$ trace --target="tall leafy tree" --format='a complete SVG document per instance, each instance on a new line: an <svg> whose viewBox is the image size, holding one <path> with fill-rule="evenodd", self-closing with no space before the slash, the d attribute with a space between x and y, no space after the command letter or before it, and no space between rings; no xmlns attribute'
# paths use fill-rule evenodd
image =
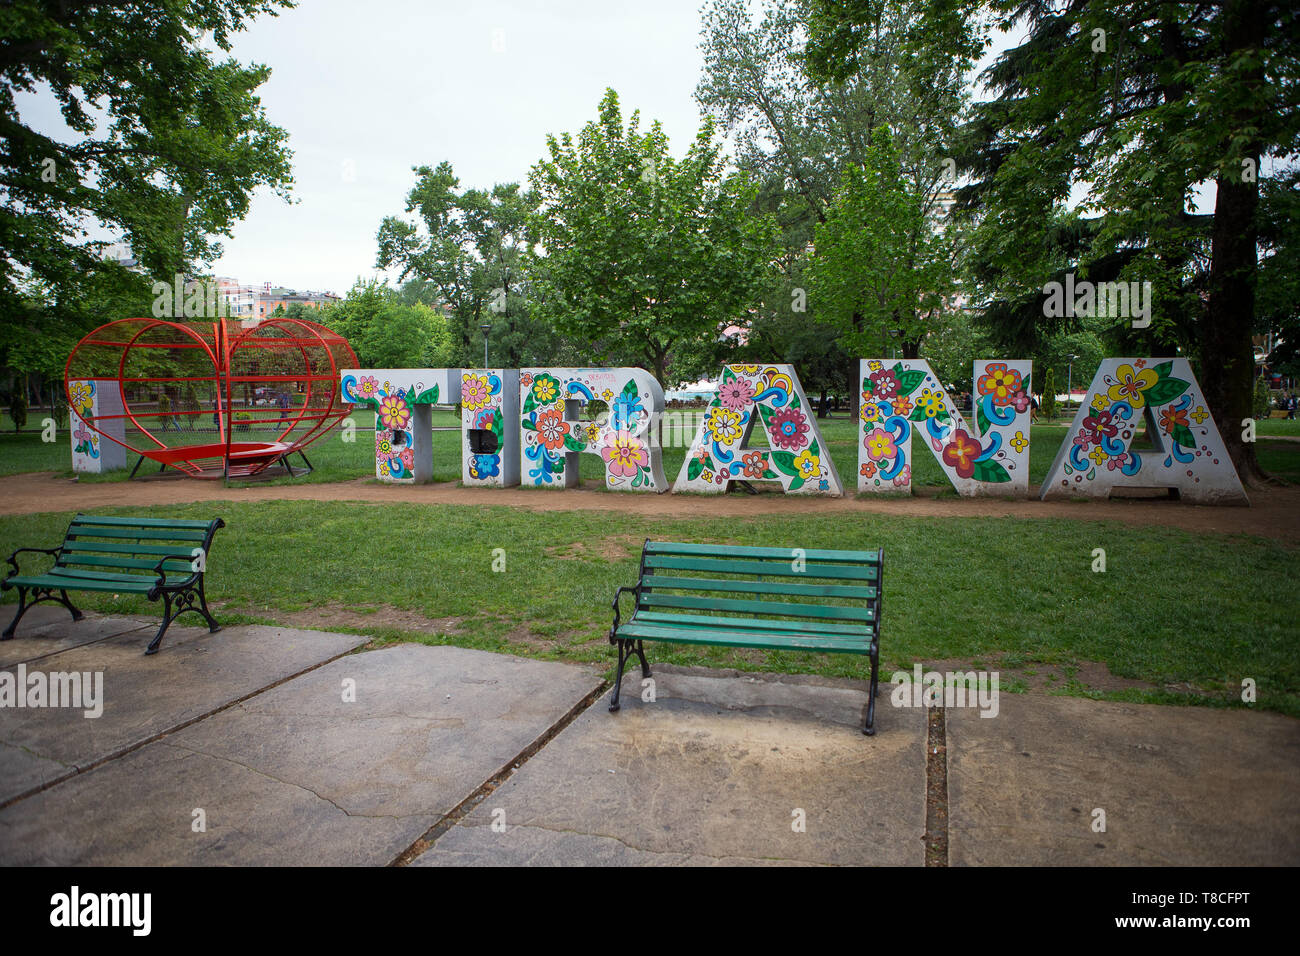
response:
<svg viewBox="0 0 1300 956"><path fill-rule="evenodd" d="M1131 347L1186 340L1223 438L1244 480L1261 478L1253 445L1242 440L1242 420L1251 417L1261 221L1269 220L1260 184L1291 177L1290 164L1300 143L1300 13L1294 4L1272 0L1125 2L998 0L988 5L1002 28L1023 30L1024 39L999 57L984 77L994 96L976 107L962 164L973 177L964 197L981 219L978 240L984 288L997 314L1021 326L1053 324L1042 308L1043 285L1071 271L1088 280L1152 281L1155 297L1151 333L1118 330ZM825 16L821 50L832 70L850 56L864 12L830 0L819 0ZM974 23L980 3L931 0L935 29L916 38L921 48L942 42L950 18ZM1212 212L1198 213L1193 199L1199 187L1212 187Z"/></svg>
<svg viewBox="0 0 1300 956"><path fill-rule="evenodd" d="M757 300L777 250L775 225L770 217L751 213L755 190L746 177L726 174L726 161L712 121L706 119L682 159L674 158L658 121L642 132L637 111L625 126L617 95L611 88L601 100L598 117L576 135L548 136L549 157L534 167L529 178L541 201L535 225L546 262L539 278L538 309L562 331L609 353L644 362L663 383L674 351L687 353L717 339L726 327L747 314Z"/></svg>

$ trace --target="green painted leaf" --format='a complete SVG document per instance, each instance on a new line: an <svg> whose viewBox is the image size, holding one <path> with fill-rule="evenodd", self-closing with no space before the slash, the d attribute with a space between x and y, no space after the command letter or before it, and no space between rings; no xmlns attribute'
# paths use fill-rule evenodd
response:
<svg viewBox="0 0 1300 956"><path fill-rule="evenodd" d="M769 459L771 463L781 472L788 475L799 476L799 470L794 464L794 457L793 453L786 451L778 450L771 453Z"/></svg>
<svg viewBox="0 0 1300 956"><path fill-rule="evenodd" d="M1159 378L1164 378L1172 376L1172 360L1161 363L1153 368Z"/></svg>
<svg viewBox="0 0 1300 956"><path fill-rule="evenodd" d="M984 410L982 403L976 401L977 413L977 424L981 435L988 435L991 424Z"/></svg>
<svg viewBox="0 0 1300 956"><path fill-rule="evenodd" d="M1167 404L1179 398L1190 386L1190 382L1172 377L1162 377L1157 383L1144 393L1147 404L1153 408Z"/></svg>
<svg viewBox="0 0 1300 956"><path fill-rule="evenodd" d="M900 384L898 392L898 396L905 396L910 394L916 390L924 380L925 376L924 370L918 369L913 369L902 372L897 375ZM902 368L901 365L896 368Z"/></svg>
<svg viewBox="0 0 1300 956"><path fill-rule="evenodd" d="M585 442L579 439L572 434L565 434L564 447L569 450L574 451L583 451L586 446Z"/></svg>
<svg viewBox="0 0 1300 956"><path fill-rule="evenodd" d="M924 422L928 417L923 406L917 405L908 416L908 420L915 422Z"/></svg>
<svg viewBox="0 0 1300 956"><path fill-rule="evenodd" d="M526 415L537 408L537 403L531 388L529 390L522 409L522 414Z"/></svg>
<svg viewBox="0 0 1300 956"><path fill-rule="evenodd" d="M791 481L787 487L787 491L793 491L797 490L803 486L805 482L801 476L796 475L796 477Z"/></svg>
<svg viewBox="0 0 1300 956"><path fill-rule="evenodd" d="M1011 480L1009 472L1000 464L991 460L974 463L973 478L983 482L996 483L1007 482Z"/></svg>
<svg viewBox="0 0 1300 956"><path fill-rule="evenodd" d="M411 404L428 404L433 405L438 403L439 397L439 386L435 384L429 388L419 393L409 399Z"/></svg>
<svg viewBox="0 0 1300 956"><path fill-rule="evenodd" d="M1182 446L1195 449L1197 441L1190 429L1187 426L1179 424L1174 427L1171 436L1173 440Z"/></svg>
<svg viewBox="0 0 1300 956"><path fill-rule="evenodd" d="M687 474L688 480L693 481L699 477L703 470L703 461L697 457L691 459L688 465Z"/></svg>
<svg viewBox="0 0 1300 956"><path fill-rule="evenodd" d="M490 425L490 430L499 440L503 436L504 426L502 413L500 409L495 409Z"/></svg>

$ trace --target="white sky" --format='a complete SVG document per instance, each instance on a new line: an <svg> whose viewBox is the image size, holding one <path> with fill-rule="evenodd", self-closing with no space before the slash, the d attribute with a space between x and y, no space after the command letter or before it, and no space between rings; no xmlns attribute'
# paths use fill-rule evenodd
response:
<svg viewBox="0 0 1300 956"><path fill-rule="evenodd" d="M577 131L594 117L606 86L617 90L626 116L640 108L644 125L660 118L675 153L684 150L698 128L699 114L692 95L700 73L698 0L538 0L515 2L408 2L404 0L303 0L301 7L259 20L236 39L232 52L239 61L266 63L274 72L260 93L270 120L288 130L293 156L296 204L288 205L268 191L257 195L213 271L249 282L270 281L296 288L345 293L357 277L375 274L376 231L383 216L402 213L406 194L414 184L413 166L450 160L464 187L488 188L499 182L523 181L530 166L546 155L545 135Z"/></svg>

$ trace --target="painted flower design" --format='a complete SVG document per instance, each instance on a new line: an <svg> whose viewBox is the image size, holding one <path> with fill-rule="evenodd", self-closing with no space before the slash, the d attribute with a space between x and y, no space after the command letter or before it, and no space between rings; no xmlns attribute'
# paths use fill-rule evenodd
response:
<svg viewBox="0 0 1300 956"><path fill-rule="evenodd" d="M805 449L802 453L795 457L793 463L798 470L801 477L806 481L811 479L820 473L820 460L818 455L812 454L810 449Z"/></svg>
<svg viewBox="0 0 1300 956"><path fill-rule="evenodd" d="M408 470L413 470L413 449L408 445L401 448L399 457L404 467Z"/></svg>
<svg viewBox="0 0 1300 956"><path fill-rule="evenodd" d="M1105 437L1113 437L1117 434L1118 428L1112 421L1112 413L1108 411L1099 411L1094 415L1085 417L1082 424L1083 431L1087 433L1090 444L1100 444Z"/></svg>
<svg viewBox="0 0 1300 956"><path fill-rule="evenodd" d="M83 382L75 382L69 388L69 396L73 406L80 411L91 407L92 401L92 391L89 383Z"/></svg>
<svg viewBox="0 0 1300 956"><path fill-rule="evenodd" d="M464 376L462 384L462 402L465 408L473 411L487 406L491 400L490 384L486 376L475 375L471 373Z"/></svg>
<svg viewBox="0 0 1300 956"><path fill-rule="evenodd" d="M881 421L882 415L880 406L874 402L863 403L860 415L861 419L864 423L871 424Z"/></svg>
<svg viewBox="0 0 1300 956"><path fill-rule="evenodd" d="M1016 392L1010 399L1010 404L1015 408L1018 413L1022 413L1028 410L1031 404L1031 400L1028 394L1022 389Z"/></svg>
<svg viewBox="0 0 1300 956"><path fill-rule="evenodd" d="M1135 370L1132 365L1122 364L1116 371L1116 383L1109 388L1108 395L1112 402L1126 402L1135 409L1145 406L1144 392L1154 386L1158 380L1158 374L1152 369Z"/></svg>
<svg viewBox="0 0 1300 956"><path fill-rule="evenodd" d="M732 380L724 382L720 385L718 393L721 404L724 408L739 411L747 407L752 402L755 392L749 381L742 378Z"/></svg>
<svg viewBox="0 0 1300 956"><path fill-rule="evenodd" d="M1106 452L1099 445L1090 452L1088 456L1092 461L1098 465L1102 464L1106 460L1107 456Z"/></svg>
<svg viewBox="0 0 1300 956"><path fill-rule="evenodd" d="M954 469L960 478L970 478L973 474L976 459L981 452L979 443L973 440L965 430L958 428L954 433L952 440L944 448L942 454L942 460Z"/></svg>
<svg viewBox="0 0 1300 956"><path fill-rule="evenodd" d="M599 425L593 423L585 426L584 431L588 443L594 443L599 440L601 430Z"/></svg>
<svg viewBox="0 0 1300 956"><path fill-rule="evenodd" d="M860 468L860 475L865 478L869 478L874 477L878 466L873 462L869 461L862 464Z"/></svg>
<svg viewBox="0 0 1300 956"><path fill-rule="evenodd" d="M732 444L741 438L743 416L739 412L729 409L718 407L712 409L705 423L707 429L716 443L726 445Z"/></svg>
<svg viewBox="0 0 1300 956"><path fill-rule="evenodd" d="M1023 432L1018 430L1009 443L1017 453L1023 453L1024 449L1028 447L1030 443L1028 439L1024 436Z"/></svg>
<svg viewBox="0 0 1300 956"><path fill-rule="evenodd" d="M649 466L649 455L643 443L628 431L624 430L616 433L611 443L603 448L601 454L607 464L610 474L625 477L635 477L640 469Z"/></svg>
<svg viewBox="0 0 1300 956"><path fill-rule="evenodd" d="M392 441L392 434L386 431L382 431L376 434L376 454L380 457L387 457L391 452L393 448Z"/></svg>
<svg viewBox="0 0 1300 956"><path fill-rule="evenodd" d="M772 441L777 447L793 451L807 444L808 423L804 414L799 409L783 408L774 413L770 421L770 430Z"/></svg>
<svg viewBox="0 0 1300 956"><path fill-rule="evenodd" d="M935 391L929 388L924 388L916 402L916 406L922 409L927 418L935 418L943 409L943 395L941 391Z"/></svg>
<svg viewBox="0 0 1300 956"><path fill-rule="evenodd" d="M559 394L559 383L557 379L547 374L540 374L532 381L532 393L536 402L543 405L548 404L556 400Z"/></svg>
<svg viewBox="0 0 1300 956"><path fill-rule="evenodd" d="M523 387L528 387L532 384L533 378L531 373L522 373L520 377L520 382Z"/></svg>
<svg viewBox="0 0 1300 956"><path fill-rule="evenodd" d="M386 395L380 401L379 413L382 423L390 429L404 429L410 419L410 411L403 397L396 395Z"/></svg>
<svg viewBox="0 0 1300 956"><path fill-rule="evenodd" d="M475 479L484 479L499 476L499 456L495 454L478 454L471 457L469 468L471 477Z"/></svg>
<svg viewBox="0 0 1300 956"><path fill-rule="evenodd" d="M1106 463L1108 469L1113 471L1123 467L1129 462L1129 454L1126 452L1109 459Z"/></svg>
<svg viewBox="0 0 1300 956"><path fill-rule="evenodd" d="M537 418L536 429L539 441L548 449L554 451L564 446L565 438L570 429L569 423L563 420L562 412L558 407L540 413Z"/></svg>
<svg viewBox="0 0 1300 956"><path fill-rule="evenodd" d="M906 397L900 397L894 403L894 414L906 417L910 414L914 406L912 402Z"/></svg>
<svg viewBox="0 0 1300 956"><path fill-rule="evenodd" d="M754 478L761 478L766 468L762 452L753 452L743 456L743 473L745 477Z"/></svg>
<svg viewBox="0 0 1300 956"><path fill-rule="evenodd" d="M358 383L357 392L364 398L370 399L375 397L379 391L379 381L373 376L363 376Z"/></svg>
<svg viewBox="0 0 1300 956"><path fill-rule="evenodd" d="M891 460L898 454L898 448L892 433L880 428L871 431L864 439L864 444L869 458L873 461Z"/></svg>
<svg viewBox="0 0 1300 956"><path fill-rule="evenodd" d="M868 369L871 371L879 371L882 367L882 363L877 360L871 360L868 364Z"/></svg>
<svg viewBox="0 0 1300 956"><path fill-rule="evenodd" d="M873 384L873 394L879 399L888 399L897 395L900 385L893 369L882 369L871 374L870 378Z"/></svg>
<svg viewBox="0 0 1300 956"><path fill-rule="evenodd" d="M905 465L898 474L893 479L893 484L897 487L903 487L910 484L911 476L911 470L910 465Z"/></svg>
<svg viewBox="0 0 1300 956"><path fill-rule="evenodd" d="M1171 407L1167 407L1162 411L1160 423L1162 431L1167 434L1171 434L1178 427L1189 427L1187 410L1177 410Z"/></svg>
<svg viewBox="0 0 1300 956"><path fill-rule="evenodd" d="M994 406L1004 406L1010 404L1015 393L1021 389L1022 379L1020 372L1007 367L1006 363L990 363L986 368L986 373L979 377L977 384L980 395L992 395Z"/></svg>
<svg viewBox="0 0 1300 956"><path fill-rule="evenodd" d="M614 392L606 387L600 394L602 400L607 403L611 402L614 397Z"/></svg>

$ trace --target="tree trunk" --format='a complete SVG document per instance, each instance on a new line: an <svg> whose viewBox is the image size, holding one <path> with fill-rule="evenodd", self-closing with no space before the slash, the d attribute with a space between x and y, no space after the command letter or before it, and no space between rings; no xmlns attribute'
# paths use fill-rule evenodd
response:
<svg viewBox="0 0 1300 956"><path fill-rule="evenodd" d="M1240 168L1220 170L1213 224L1207 306L1200 324L1198 341L1201 363L1200 382L1228 451L1244 484L1258 486L1265 477L1258 464L1254 444L1242 440L1243 421L1253 417L1253 379L1255 369L1251 335L1254 327L1258 190L1257 174L1245 179ZM1224 14L1224 60L1232 59L1234 52L1262 45L1262 20L1247 0L1231 0ZM1230 118L1229 136L1253 124L1247 108ZM1241 78L1243 83L1264 83L1261 69L1257 67ZM1248 151L1257 172L1259 163L1259 144L1252 144Z"/></svg>

